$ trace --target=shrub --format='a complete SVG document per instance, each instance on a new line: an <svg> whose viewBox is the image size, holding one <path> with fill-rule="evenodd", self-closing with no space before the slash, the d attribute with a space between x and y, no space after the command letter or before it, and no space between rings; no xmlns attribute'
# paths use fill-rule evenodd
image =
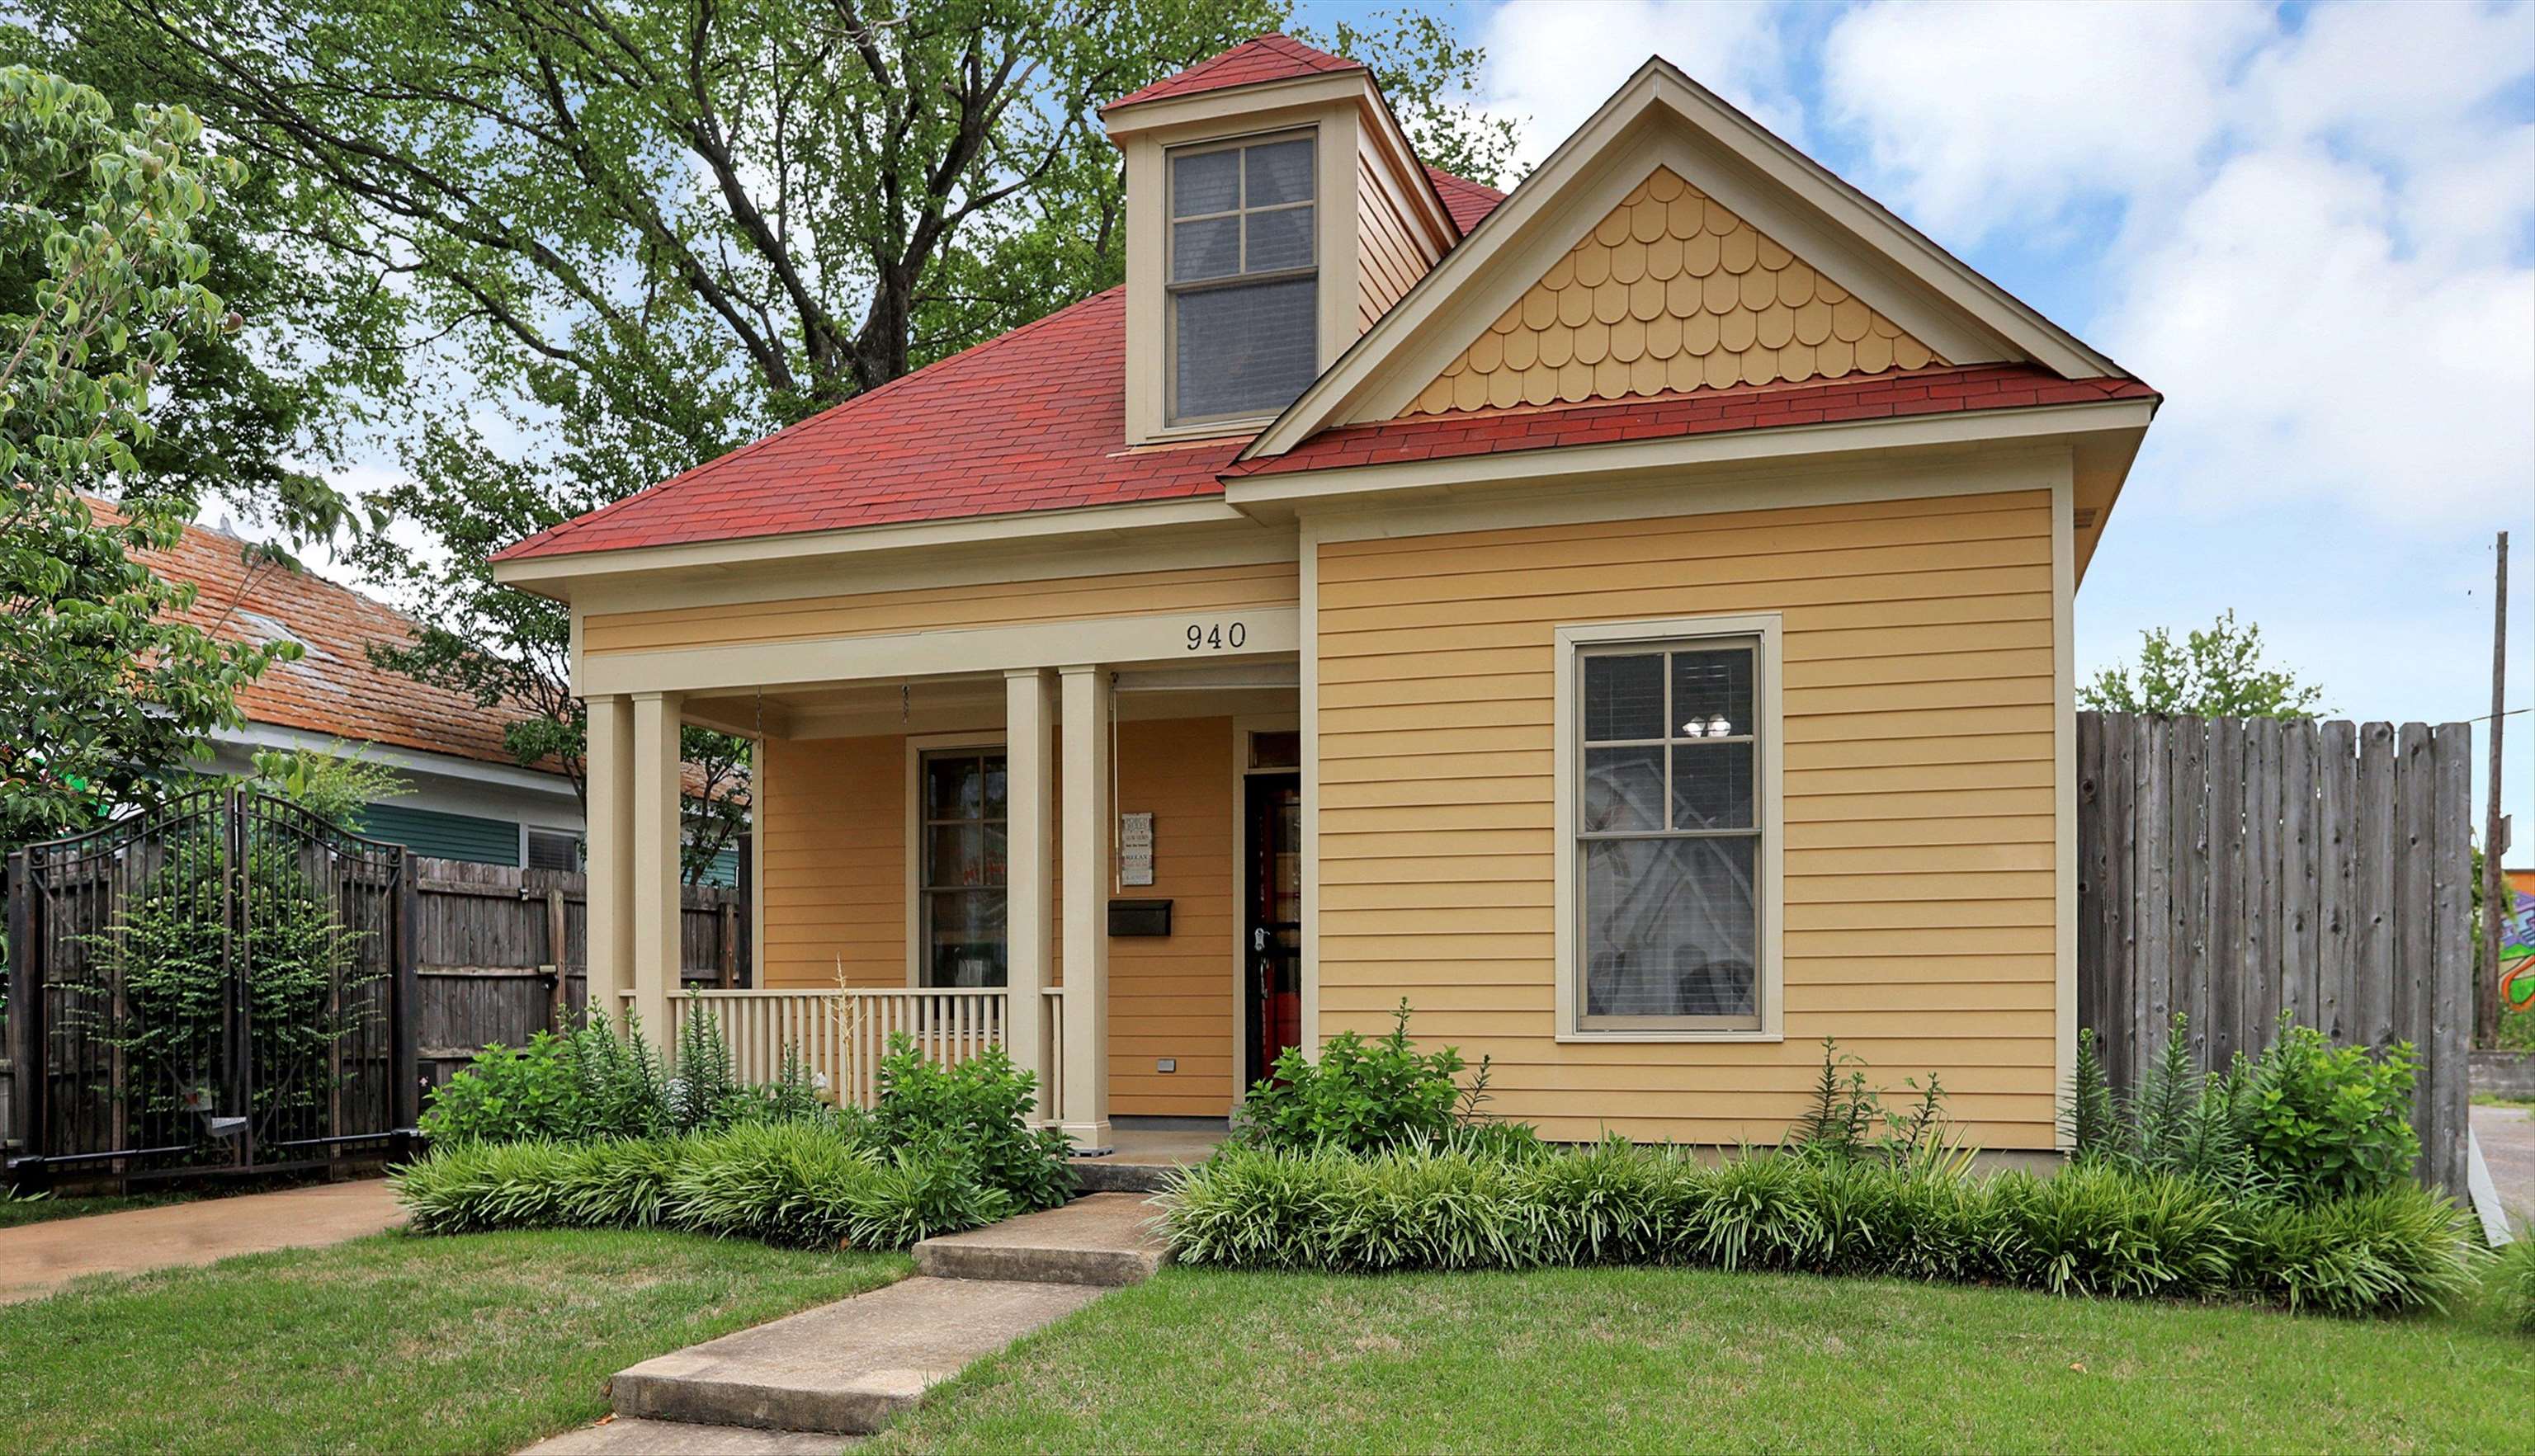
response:
<svg viewBox="0 0 2535 1456"><path fill-rule="evenodd" d="M2283 1018L2278 1038L2256 1063L2252 1077L2249 1140L2255 1163L2295 1198L2367 1195L2396 1187L2408 1181L2421 1146L2410 1121L2418 1062L2409 1043L2400 1043L2380 1054L2361 1047L2335 1047L2319 1031Z"/></svg>
<svg viewBox="0 0 2535 1456"><path fill-rule="evenodd" d="M741 1125L721 1131L663 1138L607 1138L577 1144L542 1141L451 1143L397 1171L392 1183L417 1233L443 1234L542 1227L662 1227L802 1246L900 1247L927 1237L981 1226L1010 1211L1007 1196L979 1184L965 1164L953 1156L905 1150L885 1158L853 1142L835 1127L815 1122Z"/></svg>
<svg viewBox="0 0 2535 1456"><path fill-rule="evenodd" d="M2071 1296L2194 1298L2235 1296L2344 1313L2384 1313L2440 1305L2470 1285L2475 1256L2464 1217L2447 1198L2413 1186L2298 1207L2275 1200L2242 1200L2203 1180L2096 1162L2045 1179L2019 1173L1973 1177L1967 1150L1932 1149L1901 1159L1843 1159L1749 1150L1716 1166L1613 1140L1592 1148L1501 1159L1439 1140L1358 1157L1330 1145L1305 1150L1235 1147L1176 1176L1161 1199L1165 1236L1180 1261L1235 1267L1374 1271L1622 1263L1686 1264L2009 1284Z"/></svg>
<svg viewBox="0 0 2535 1456"><path fill-rule="evenodd" d="M1402 999L1391 1031L1370 1041L1349 1030L1324 1043L1317 1062L1292 1046L1280 1053L1270 1075L1250 1089L1235 1121L1234 1141L1251 1146L1300 1150L1326 1145L1362 1154L1418 1139L1440 1140L1453 1131L1466 1095L1473 1122L1478 1102L1484 1099L1488 1067L1484 1060L1467 1094L1453 1079L1467 1065L1454 1047L1420 1054L1408 1038L1409 1003Z"/></svg>
<svg viewBox="0 0 2535 1456"><path fill-rule="evenodd" d="M1076 1181L1070 1165L1071 1143L1057 1127L1030 1130L1025 1122L1034 1102L1035 1075L1015 1066L1001 1047L994 1047L947 1068L935 1064L903 1033L893 1035L879 1073L880 1096L866 1137L882 1153L943 1154L966 1161L980 1185L1003 1195L1013 1208L1023 1211L1057 1206L1072 1196Z"/></svg>
<svg viewBox="0 0 2535 1456"><path fill-rule="evenodd" d="M2090 1038L2081 1036L2077 1065L2061 1113L2081 1163L2112 1163L2134 1172L2170 1174L2215 1183L2246 1199L2281 1198L2299 1204L2392 1190L2406 1184L2420 1145L2409 1119L2417 1062L2408 1043L2378 1053L2362 1047L2335 1047L2320 1032L2283 1017L2276 1041L2253 1062L2239 1055L2225 1071L2202 1073L2193 1066L2186 1017L2177 1014L2162 1052L2129 1098L2114 1096Z"/></svg>
<svg viewBox="0 0 2535 1456"><path fill-rule="evenodd" d="M2501 1248L2486 1277L2505 1316L2520 1333L2535 1335L2535 1237L2518 1239Z"/></svg>
<svg viewBox="0 0 2535 1456"><path fill-rule="evenodd" d="M567 1041L539 1031L525 1048L487 1047L445 1085L435 1090L419 1122L420 1130L433 1141L471 1140L564 1139L582 1136L586 1122L580 1082Z"/></svg>
<svg viewBox="0 0 2535 1456"><path fill-rule="evenodd" d="M1931 1070L1923 1088L1916 1077L1905 1078L1904 1086L1917 1095L1907 1111L1893 1111L1868 1083L1862 1059L1840 1051L1834 1038L1824 1037L1823 1061L1807 1115L1791 1127L1787 1147L1817 1160L1847 1161L1870 1157L1902 1160L1942 1146L1948 1138L1943 1090L1938 1074Z"/></svg>

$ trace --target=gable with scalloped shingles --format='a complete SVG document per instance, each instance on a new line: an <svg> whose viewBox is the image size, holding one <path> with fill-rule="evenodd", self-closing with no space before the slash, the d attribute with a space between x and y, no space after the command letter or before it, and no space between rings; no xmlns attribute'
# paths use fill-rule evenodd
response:
<svg viewBox="0 0 2535 1456"><path fill-rule="evenodd" d="M1656 168L1405 407L1403 415L1437 414L1846 377L1946 363L1935 351L1665 166Z"/></svg>

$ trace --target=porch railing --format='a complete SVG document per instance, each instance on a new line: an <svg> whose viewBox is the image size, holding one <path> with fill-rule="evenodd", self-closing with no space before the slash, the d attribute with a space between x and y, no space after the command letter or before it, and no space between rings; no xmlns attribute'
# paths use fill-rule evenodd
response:
<svg viewBox="0 0 2535 1456"><path fill-rule="evenodd" d="M877 1103L879 1067L893 1034L905 1033L932 1062L949 1066L1006 1041L1010 995L1002 988L917 989L876 988L704 990L673 1000L671 1039L683 1028L694 1007L709 1010L716 1019L740 1079L754 1084L774 1080L788 1049L813 1075L823 1076L834 1100L868 1107ZM1043 990L1042 1064L1048 1067L1046 1108L1062 1107L1063 994L1062 987Z"/></svg>

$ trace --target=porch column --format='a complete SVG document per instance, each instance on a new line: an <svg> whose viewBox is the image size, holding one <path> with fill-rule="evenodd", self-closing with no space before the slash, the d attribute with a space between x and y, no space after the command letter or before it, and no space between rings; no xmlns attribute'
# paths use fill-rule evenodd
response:
<svg viewBox="0 0 2535 1456"><path fill-rule="evenodd" d="M1053 680L1043 669L1018 669L1007 672L1008 819L1007 823L1008 973L1007 1050L1016 1065L1034 1074L1039 1092L1033 1122L1055 1122L1063 1115L1048 1096L1051 1069L1046 1061L1046 1007L1042 989L1049 983L1052 887Z"/></svg>
<svg viewBox="0 0 2535 1456"><path fill-rule="evenodd" d="M586 698L587 721L585 771L587 819L586 905L587 1015L613 1023L622 1019L622 993L633 986L632 849L631 810L633 774L631 699L619 694ZM562 973L563 947L554 947L554 957Z"/></svg>
<svg viewBox="0 0 2535 1456"><path fill-rule="evenodd" d="M1111 691L1107 670L1095 664L1061 667L1063 777L1063 878L1064 1062L1062 1125L1078 1152L1107 1151L1113 1146L1109 1122L1106 907L1111 881L1109 725Z"/></svg>
<svg viewBox="0 0 2535 1456"><path fill-rule="evenodd" d="M680 987L681 940L680 821L681 764L678 694L646 692L633 694L631 858L634 1008L646 1033L667 1062L674 1050L671 999Z"/></svg>

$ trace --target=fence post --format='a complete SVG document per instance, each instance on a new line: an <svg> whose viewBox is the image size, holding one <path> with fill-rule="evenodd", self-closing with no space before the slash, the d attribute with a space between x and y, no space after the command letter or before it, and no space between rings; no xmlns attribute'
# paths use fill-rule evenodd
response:
<svg viewBox="0 0 2535 1456"><path fill-rule="evenodd" d="M411 848L400 847L396 905L393 1078L397 1091L393 1113L397 1126L409 1129L418 1123L420 1099L417 1035L418 1000L416 961L419 914L419 871Z"/></svg>
<svg viewBox="0 0 2535 1456"><path fill-rule="evenodd" d="M45 1151L39 1129L43 1126L40 1023L42 1007L39 988L34 983L34 899L28 853L23 848L7 856L7 907L8 996L7 1036L0 1046L11 1062L10 1118L0 1128L0 1147L14 1136L26 1154L38 1155Z"/></svg>
<svg viewBox="0 0 2535 1456"><path fill-rule="evenodd" d="M719 905L717 921L717 956L719 987L724 990L734 989L737 984L737 907L734 901L724 898Z"/></svg>
<svg viewBox="0 0 2535 1456"><path fill-rule="evenodd" d="M547 1024L550 1032L560 1035L569 1027L569 1013L567 944L567 923L564 893L559 883L550 883L546 893L546 917L549 958L552 963L553 976L547 1010Z"/></svg>

